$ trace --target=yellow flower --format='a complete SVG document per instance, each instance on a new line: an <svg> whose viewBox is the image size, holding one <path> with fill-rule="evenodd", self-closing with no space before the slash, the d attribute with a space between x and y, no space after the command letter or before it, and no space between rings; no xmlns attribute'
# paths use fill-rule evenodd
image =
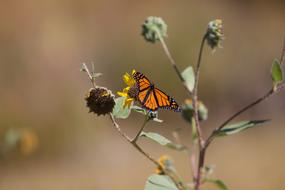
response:
<svg viewBox="0 0 285 190"><path fill-rule="evenodd" d="M125 99L124 105L124 109L126 107L130 108L132 104L136 99L136 82L133 77L129 73L125 73L123 76L123 80L127 86L128 87L124 88L122 92L117 92L118 95L123 97L127 97ZM137 71L133 70L132 73L133 74Z"/></svg>
<svg viewBox="0 0 285 190"><path fill-rule="evenodd" d="M126 84L130 87L134 86L136 82L132 76L128 73L125 73L125 75L123 75L123 79ZM132 70L132 75L137 71L133 70Z"/></svg>
<svg viewBox="0 0 285 190"><path fill-rule="evenodd" d="M124 108L127 106L129 109L132 103L135 99L130 97L129 96L128 91L129 93L130 88L129 86L125 88L124 87L123 92L117 92L118 95L124 97L126 97L124 104Z"/></svg>
<svg viewBox="0 0 285 190"><path fill-rule="evenodd" d="M20 152L24 155L29 155L37 150L37 149L39 145L39 140L37 134L33 132L29 131L24 131L21 138L20 143Z"/></svg>
<svg viewBox="0 0 285 190"><path fill-rule="evenodd" d="M162 175L164 174L164 170L173 171L175 170L174 167L172 159L168 156L166 155L161 156L158 160L158 162L160 166L156 168L155 172L158 174Z"/></svg>

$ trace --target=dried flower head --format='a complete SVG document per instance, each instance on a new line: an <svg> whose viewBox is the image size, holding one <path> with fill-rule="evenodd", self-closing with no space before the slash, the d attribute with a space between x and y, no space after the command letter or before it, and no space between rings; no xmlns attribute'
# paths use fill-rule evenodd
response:
<svg viewBox="0 0 285 190"><path fill-rule="evenodd" d="M123 80L127 86L128 87L124 88L122 92L117 92L118 95L123 97L127 97L125 99L124 107L126 107L130 108L130 107L135 100L137 99L138 91L136 84L136 82L132 76L128 73L125 73L123 76ZM132 74L136 72L133 69Z"/></svg>
<svg viewBox="0 0 285 190"><path fill-rule="evenodd" d="M186 99L184 103L184 105L182 105L182 115L185 120L191 123L192 122L192 118L194 113L194 110L192 104L192 100L190 99ZM204 104L200 101L198 101L198 117L200 121L203 121L207 119L208 115L208 110Z"/></svg>
<svg viewBox="0 0 285 190"><path fill-rule="evenodd" d="M155 171L157 174L164 175L164 171L173 171L175 170L174 166L173 161L169 156L165 155L161 156L158 160L159 165L160 164L159 168L158 166Z"/></svg>
<svg viewBox="0 0 285 190"><path fill-rule="evenodd" d="M159 17L149 16L145 21L142 26L142 34L146 41L154 43L159 40L159 34L163 39L163 37L167 37L167 25L163 20L163 19Z"/></svg>
<svg viewBox="0 0 285 190"><path fill-rule="evenodd" d="M89 107L89 111L97 114L98 116L102 114L104 115L112 112L115 105L114 96L111 91L103 87L95 87L97 88L92 88L90 89L88 94L85 99L87 102L87 107Z"/></svg>
<svg viewBox="0 0 285 190"><path fill-rule="evenodd" d="M206 37L207 41L210 47L213 49L217 47L221 47L221 42L224 38L223 29L222 20L218 19L217 19L210 22L209 21Z"/></svg>

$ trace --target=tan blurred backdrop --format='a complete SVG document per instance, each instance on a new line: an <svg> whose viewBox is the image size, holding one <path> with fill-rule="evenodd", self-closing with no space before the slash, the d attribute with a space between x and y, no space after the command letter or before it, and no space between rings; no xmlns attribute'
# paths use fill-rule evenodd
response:
<svg viewBox="0 0 285 190"><path fill-rule="evenodd" d="M265 93L271 84L269 71L273 59L280 56L285 33L285 1L196 1L186 0L176 1L164 0L150 1L106 0L102 1L92 0L75 1L67 0L0 0L0 126L2 130L11 128L32 130L38 137L36 150L33 154L25 155L15 153L5 155L0 161L0 190L28 189L33 190L108 190L112 189L121 190L143 189L146 177L154 171L154 166L118 135L107 118L90 115L85 105L84 96L90 87L90 83L85 75L78 71L82 62L95 63L96 71L105 74L98 81L99 85L106 86L116 92L124 87L121 77L126 71L130 72L134 68L146 74L158 85L181 103L187 97L183 88L159 45L146 43L140 35L140 26L147 16L161 16L169 26L167 42L181 69L196 62L200 40L208 22L213 19L219 18L223 19L226 39L223 44L224 48L218 50L213 54L208 47L204 53L199 95L209 109L209 119L203 126L206 134L232 113L246 104ZM260 190L285 189L284 177L285 141L284 116L285 110L284 91L266 102L256 107L237 119L272 119L270 124L230 137L219 139L210 147L206 162L216 165L215 177L223 179L230 189L235 190L241 189ZM153 123L147 127L147 131L158 131L172 139L171 130L182 127L182 139L185 144L189 144L190 131L188 126L176 112L161 112L159 117L165 121L161 124ZM190 180L189 160L185 154L162 148L155 144L142 140L141 145L157 158L162 154L169 154L175 159L175 163L185 179ZM140 115L134 113L128 120L119 121L123 130L132 135L138 130L137 120L144 120ZM212 185L203 189L215 189Z"/></svg>

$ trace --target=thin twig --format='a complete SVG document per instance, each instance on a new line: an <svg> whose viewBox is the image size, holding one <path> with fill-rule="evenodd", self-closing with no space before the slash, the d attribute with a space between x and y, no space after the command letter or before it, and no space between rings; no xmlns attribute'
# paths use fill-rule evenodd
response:
<svg viewBox="0 0 285 190"><path fill-rule="evenodd" d="M280 64L283 64L285 57L285 38L284 40L283 49L282 50L280 60Z"/></svg>
<svg viewBox="0 0 285 190"><path fill-rule="evenodd" d="M183 84L185 88L190 95L192 94L191 90L189 89L184 78L183 78L181 73L179 69L168 48L165 41L164 42L164 38L163 38L158 30L156 30L156 32L158 36L164 51L171 64L179 78Z"/></svg>
<svg viewBox="0 0 285 190"><path fill-rule="evenodd" d="M194 181L195 179L195 185L194 189L197 190L201 189L200 188L201 174L201 169L203 168L204 164L204 157L205 153L204 146L204 141L202 135L202 131L200 125L198 111L198 84L200 71L201 65L202 56L205 42L207 36L207 32L203 37L201 42L198 59L196 68L195 73L195 81L192 96L192 104L194 112L193 116L195 121L195 125L197 130L197 134L199 142L199 150L198 165L196 175Z"/></svg>
<svg viewBox="0 0 285 190"><path fill-rule="evenodd" d="M161 165L153 158L148 154L141 149L139 145L137 145L135 141L134 141L124 133L122 132L120 127L119 126L119 125L115 120L114 116L111 114L110 113L110 118L114 126L121 136L125 139L130 143L140 152L152 162L156 165L159 166ZM145 126L145 125L146 124L142 125ZM145 121L144 123L146 123Z"/></svg>
<svg viewBox="0 0 285 190"><path fill-rule="evenodd" d="M266 100L273 95L279 92L285 88L285 84L283 83L276 87L276 89L273 88L268 91L265 95L259 98L253 102L243 108L234 114L225 121L217 128L216 128L208 138L206 141L205 146L205 148L207 148L213 140L218 132L229 123L238 116L249 109L262 102ZM280 58L280 64L283 64L285 55L285 38Z"/></svg>
<svg viewBox="0 0 285 190"><path fill-rule="evenodd" d="M217 133L224 127L234 119L238 116L240 115L251 108L262 102L267 100L268 99L273 95L279 92L285 88L285 84L284 83L280 85L275 89L276 90L271 89L264 95L243 108L231 116L226 120L217 128L216 128L208 138L206 141L205 146L206 149L214 139Z"/></svg>
<svg viewBox="0 0 285 190"><path fill-rule="evenodd" d="M132 142L131 138L126 135L126 134L121 131L121 129L118 124L115 120L114 116L111 114L110 113L110 118L114 126L121 136L127 140L127 141L131 143Z"/></svg>
<svg viewBox="0 0 285 190"><path fill-rule="evenodd" d="M198 111L198 87L199 77L201 65L202 56L205 42L207 35L208 34L205 34L202 39L201 45L200 46L199 55L195 72L195 81L192 96L192 104L194 112L195 126L196 124L197 133L199 140L200 149L203 145L203 140L202 133L199 120Z"/></svg>
<svg viewBox="0 0 285 190"><path fill-rule="evenodd" d="M244 112L258 104L263 101L270 97L274 92L273 88L271 89L264 95L248 105L244 107L240 110L234 114L221 124L218 128L214 130L214 133L217 133L219 131L229 123L235 118Z"/></svg>
<svg viewBox="0 0 285 190"><path fill-rule="evenodd" d="M137 134L132 141L132 143L136 143L138 139L140 136L140 135L145 127L148 121L149 121L149 117L148 119L147 115L142 126Z"/></svg>
<svg viewBox="0 0 285 190"><path fill-rule="evenodd" d="M175 177L169 172L161 167L161 166L158 161L157 161L149 154L144 151L136 142L136 141L131 140L127 135L122 132L118 124L115 120L115 119L112 114L110 114L110 118L112 122L116 129L123 138L124 138L131 144L143 155L152 162L158 167L160 167L165 174L170 177L179 190L185 190L185 188L183 182L179 180L178 182ZM144 122L146 123L143 125L144 127L147 122Z"/></svg>
<svg viewBox="0 0 285 190"><path fill-rule="evenodd" d="M84 71L87 73L88 77L90 80L94 88L96 87L96 85L95 80L94 80L92 75L91 74L91 73L88 68L86 64L84 62L82 65ZM94 71L94 67L92 63L92 67Z"/></svg>

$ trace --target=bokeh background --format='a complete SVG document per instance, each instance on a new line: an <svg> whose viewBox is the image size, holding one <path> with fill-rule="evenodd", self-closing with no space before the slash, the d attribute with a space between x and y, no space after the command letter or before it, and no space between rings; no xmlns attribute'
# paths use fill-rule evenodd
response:
<svg viewBox="0 0 285 190"><path fill-rule="evenodd" d="M204 135L208 135L210 131L237 110L265 93L271 87L270 67L274 58L279 58L285 34L285 1L230 1L200 1L182 0L178 1L162 0L153 1L107 0L83 0L79 1L65 0L8 0L0 0L0 115L1 137L0 190L36 189L47 190L108 190L113 189L120 190L143 189L147 176L154 171L154 166L118 135L107 117L98 117L89 113L85 105L84 97L91 86L85 74L79 71L82 62L90 63L94 61L96 71L104 74L97 82L102 86L106 86L115 92L125 87L121 78L126 71L130 72L134 68L144 73L161 88L173 96L180 104L188 97L159 44L147 44L140 35L140 26L147 16L161 16L169 26L167 42L180 69L196 63L200 41L209 21L218 18L224 19L225 46L214 53L207 47L204 54L199 93L201 99L209 109L209 120L203 124ZM223 179L231 190L241 189L262 190L285 189L284 176L285 142L284 135L285 91L268 100L237 119L273 119L270 123L263 127L252 129L234 136L218 139L211 146L206 159L206 163L216 165L214 177ZM165 123L151 123L146 130L160 132L172 140L171 131L180 127L182 142L189 145L190 127L177 113L162 111L159 116ZM189 160L185 154L164 148L142 139L141 145L156 158L165 153L170 155L184 178L190 181L190 171ZM124 131L130 135L134 135L143 119L141 115L133 113L129 119L118 121ZM20 135L21 141L18 149L4 148L4 139L11 145ZM203 189L216 189L212 185Z"/></svg>

